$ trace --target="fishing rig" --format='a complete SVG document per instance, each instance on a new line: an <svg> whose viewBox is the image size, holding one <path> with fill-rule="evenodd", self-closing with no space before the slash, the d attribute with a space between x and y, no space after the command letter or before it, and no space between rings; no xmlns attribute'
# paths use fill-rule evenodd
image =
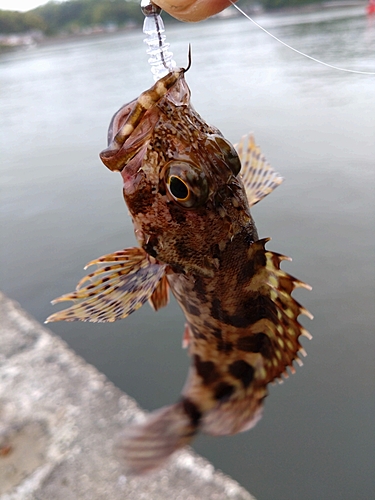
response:
<svg viewBox="0 0 375 500"><path fill-rule="evenodd" d="M146 52L150 56L148 60L151 67L151 71L155 82L170 72L176 67L176 63L173 59L173 54L169 49L170 44L166 42L165 30L163 21L161 17L161 8L156 5L150 0L141 0L141 8L145 18L143 26L143 32L148 36L144 40L148 47Z"/></svg>
<svg viewBox="0 0 375 500"><path fill-rule="evenodd" d="M150 0L141 0L141 8L145 16L143 31L148 37L143 41L149 46L147 53L150 55L149 62L155 81L164 76L176 66L172 52L169 51L169 43L165 43L164 24L160 15L162 9ZM242 15L250 21L259 29L279 43L298 54L317 63L329 68L340 71L350 73L375 76L375 71L363 71L336 66L311 56L291 46L271 33L262 26L241 9L233 0L229 0L232 6ZM370 4L375 8L375 0L370 0Z"/></svg>

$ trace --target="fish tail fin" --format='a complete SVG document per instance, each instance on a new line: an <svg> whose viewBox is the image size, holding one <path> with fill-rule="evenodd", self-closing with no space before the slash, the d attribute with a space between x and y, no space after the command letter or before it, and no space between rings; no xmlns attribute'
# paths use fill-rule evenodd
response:
<svg viewBox="0 0 375 500"><path fill-rule="evenodd" d="M137 475L145 474L164 465L165 461L176 451L190 443L199 429L200 413L196 406L186 398L175 404L155 411L147 417L145 422L129 426L119 436L115 445L115 453L127 473Z"/></svg>

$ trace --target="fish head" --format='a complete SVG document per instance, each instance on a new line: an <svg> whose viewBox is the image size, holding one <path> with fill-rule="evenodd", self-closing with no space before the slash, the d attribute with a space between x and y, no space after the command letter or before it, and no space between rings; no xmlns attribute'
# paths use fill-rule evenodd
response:
<svg viewBox="0 0 375 500"><path fill-rule="evenodd" d="M238 231L253 224L244 188L239 175L241 164L237 152L231 143L225 139L218 129L209 125L199 116L190 103L190 91L184 78L184 70L175 70L160 80L150 89L118 111L111 122L108 139L109 147L101 153L101 159L110 169L120 171L122 176L124 197L133 220L136 237L143 248L152 256L169 265L177 272L211 275L220 264L219 254Z"/></svg>

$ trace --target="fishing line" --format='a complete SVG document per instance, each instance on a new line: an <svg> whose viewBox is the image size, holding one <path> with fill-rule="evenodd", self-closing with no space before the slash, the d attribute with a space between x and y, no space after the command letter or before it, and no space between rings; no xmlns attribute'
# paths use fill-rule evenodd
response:
<svg viewBox="0 0 375 500"><path fill-rule="evenodd" d="M161 33L159 24L158 19L160 13L160 9L156 8L155 7L152 14L153 16L156 28L158 40L159 48L160 55L163 66L168 70L169 69L165 61L164 57L163 48L163 44L162 33ZM153 6L152 2L149 3Z"/></svg>
<svg viewBox="0 0 375 500"><path fill-rule="evenodd" d="M231 0L229 0L233 7L234 7L244 16L260 29L278 42L291 50L313 61L330 68L333 69L345 72L358 74L369 75L375 75L375 72L361 71L348 69L332 65L324 62L298 50L278 38L274 35L268 31L253 19L247 14Z"/></svg>

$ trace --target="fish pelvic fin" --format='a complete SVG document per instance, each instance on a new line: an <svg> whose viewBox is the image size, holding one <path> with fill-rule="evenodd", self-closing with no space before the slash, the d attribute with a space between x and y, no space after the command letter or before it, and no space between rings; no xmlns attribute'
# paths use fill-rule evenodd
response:
<svg viewBox="0 0 375 500"><path fill-rule="evenodd" d="M257 203L269 194L278 186L282 183L283 179L270 165L255 142L254 138L252 134L247 134L241 138L240 142L235 146L241 161L241 175L250 207Z"/></svg>
<svg viewBox="0 0 375 500"><path fill-rule="evenodd" d="M163 307L167 306L169 302L169 286L166 274L164 274L157 285L154 291L150 297L149 302L152 308L156 311Z"/></svg>
<svg viewBox="0 0 375 500"><path fill-rule="evenodd" d="M65 301L73 301L77 303L68 308L53 314L47 318L46 322L63 321L112 322L126 317L139 308L152 297L159 284L162 280L167 266L157 261L146 253L142 248L134 247L103 256L86 264L85 269L90 266L96 264L98 269L84 277L78 284L75 291L62 296L51 302L54 304ZM158 307L161 307L162 300L158 300Z"/></svg>
<svg viewBox="0 0 375 500"><path fill-rule="evenodd" d="M115 454L127 474L138 475L146 474L156 469L161 468L173 453L190 443L198 430L200 418L200 414L196 407L185 398L173 405L152 412L143 423L131 425L124 430L118 437L115 443Z"/></svg>

